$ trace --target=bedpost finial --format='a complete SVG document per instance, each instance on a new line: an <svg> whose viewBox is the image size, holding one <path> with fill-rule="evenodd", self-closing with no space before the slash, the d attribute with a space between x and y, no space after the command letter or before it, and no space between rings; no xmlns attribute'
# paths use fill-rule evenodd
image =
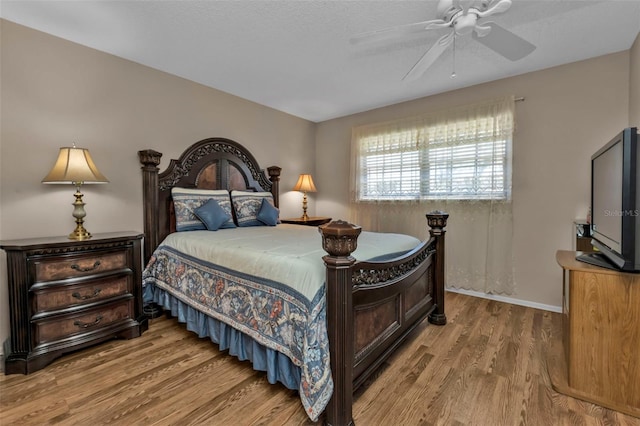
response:
<svg viewBox="0 0 640 426"><path fill-rule="evenodd" d="M281 172L281 167L273 166L267 168L269 176L270 176L272 182L275 180L279 180Z"/></svg>
<svg viewBox="0 0 640 426"><path fill-rule="evenodd" d="M141 164L146 167L156 168L160 164L160 160L163 154L154 150L148 149L146 150L142 150L138 151L139 160Z"/></svg>
<svg viewBox="0 0 640 426"><path fill-rule="evenodd" d="M339 257L345 257L350 255L357 247L357 240L362 230L361 226L354 225L342 220L337 220L318 227L319 232L322 234L323 248L330 256Z"/></svg>
<svg viewBox="0 0 640 426"><path fill-rule="evenodd" d="M429 232L433 235L440 235L447 231L443 230L447 225L447 221L449 214L445 212L439 210L435 210L426 214L428 222L428 226L431 228Z"/></svg>

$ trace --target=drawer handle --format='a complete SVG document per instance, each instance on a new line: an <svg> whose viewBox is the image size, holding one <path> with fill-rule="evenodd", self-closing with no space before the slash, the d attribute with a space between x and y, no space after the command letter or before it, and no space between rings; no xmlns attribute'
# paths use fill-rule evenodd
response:
<svg viewBox="0 0 640 426"><path fill-rule="evenodd" d="M86 295L82 295L78 292L71 293L73 297L78 299L83 300L91 299L96 297L101 293L101 289L97 288L96 290L95 288L93 294Z"/></svg>
<svg viewBox="0 0 640 426"><path fill-rule="evenodd" d="M72 263L71 268L80 272L87 272L92 271L96 269L100 266L101 263L98 259L93 265L93 266L85 268L80 267L78 264L73 264Z"/></svg>
<svg viewBox="0 0 640 426"><path fill-rule="evenodd" d="M103 317L100 315L98 315L95 321L90 323L86 323L79 321L74 321L74 325L80 328L86 329L97 325L102 321Z"/></svg>

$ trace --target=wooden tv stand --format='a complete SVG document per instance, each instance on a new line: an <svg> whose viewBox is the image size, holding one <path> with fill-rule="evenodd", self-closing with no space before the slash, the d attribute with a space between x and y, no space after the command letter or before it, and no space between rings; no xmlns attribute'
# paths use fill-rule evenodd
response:
<svg viewBox="0 0 640 426"><path fill-rule="evenodd" d="M552 387L558 392L640 418L640 274L624 273L576 261L577 252L560 250L556 254L557 261L563 269L563 343L557 342L549 353L548 366Z"/></svg>

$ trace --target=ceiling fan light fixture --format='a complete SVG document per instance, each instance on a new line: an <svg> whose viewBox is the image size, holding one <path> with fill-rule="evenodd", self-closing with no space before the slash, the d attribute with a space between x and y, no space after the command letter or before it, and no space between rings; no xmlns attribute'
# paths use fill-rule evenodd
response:
<svg viewBox="0 0 640 426"><path fill-rule="evenodd" d="M470 13L472 14L463 15L457 18L453 23L453 27L455 31L456 35L467 35L471 33L475 27L477 23L477 15Z"/></svg>

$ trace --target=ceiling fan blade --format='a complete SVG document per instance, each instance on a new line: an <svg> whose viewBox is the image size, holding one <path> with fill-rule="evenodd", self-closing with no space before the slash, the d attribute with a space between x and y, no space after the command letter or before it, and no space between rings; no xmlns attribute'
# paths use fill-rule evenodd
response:
<svg viewBox="0 0 640 426"><path fill-rule="evenodd" d="M491 29L487 34L481 37L474 32L472 35L474 39L489 48L508 59L514 61L524 58L535 50L536 46L493 22L487 22L482 25L491 27Z"/></svg>
<svg viewBox="0 0 640 426"><path fill-rule="evenodd" d="M373 42L389 39L427 30L427 29L436 28L446 23L445 27L450 25L440 18L435 20L432 20L408 24L357 34L350 38L350 42L353 44L357 44Z"/></svg>
<svg viewBox="0 0 640 426"><path fill-rule="evenodd" d="M478 13L478 17L481 18L488 16L502 13L506 11L510 8L512 4L512 0L500 0L496 3L490 7L486 10Z"/></svg>
<svg viewBox="0 0 640 426"><path fill-rule="evenodd" d="M403 80L414 80L422 76L424 73L437 59L446 49L450 45L454 38L455 32L451 31L450 33L445 35L438 40L422 57L403 78Z"/></svg>

